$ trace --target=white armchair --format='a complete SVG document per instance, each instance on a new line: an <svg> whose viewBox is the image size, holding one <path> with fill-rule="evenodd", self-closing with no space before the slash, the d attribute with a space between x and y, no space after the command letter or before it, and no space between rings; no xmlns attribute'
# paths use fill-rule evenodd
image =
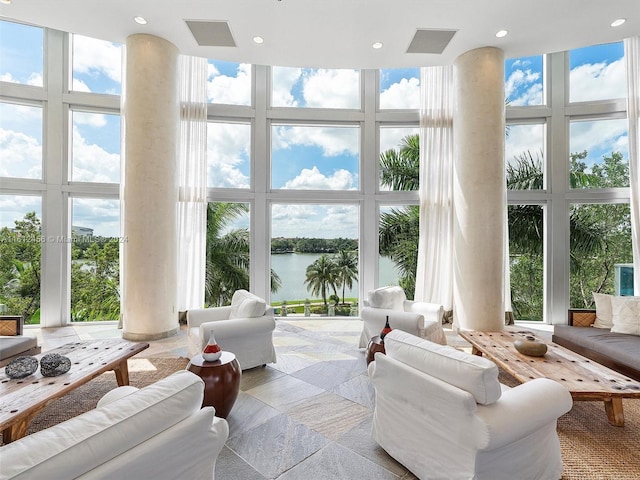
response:
<svg viewBox="0 0 640 480"><path fill-rule="evenodd" d="M187 331L188 353L190 358L202 352L208 341L212 331L219 346L224 350L234 353L240 365L243 370L267 364L276 362L276 355L272 339L273 332L275 328L275 321L273 308L262 299L245 290L237 290L232 297L231 305L227 306L201 309L192 309L187 312Z"/></svg>
<svg viewBox="0 0 640 480"><path fill-rule="evenodd" d="M363 321L363 328L359 342L359 348L365 348L372 337L379 334L385 325L386 317L389 316L391 328L404 331L443 345L447 343L445 334L442 325L444 317L444 306L436 304L407 300L403 289L398 286L389 286L370 291L361 312L361 317Z"/></svg>
<svg viewBox="0 0 640 480"><path fill-rule="evenodd" d="M562 464L559 439L556 430L557 418L571 409L572 399L567 389L558 383L544 378L536 379L511 389L498 383L498 367L488 359L430 342L395 329L385 337L385 354L377 353L374 362L369 363L368 372L375 390L375 407L373 419L372 437L383 449L420 479L532 480L537 479L553 480L561 478Z"/></svg>

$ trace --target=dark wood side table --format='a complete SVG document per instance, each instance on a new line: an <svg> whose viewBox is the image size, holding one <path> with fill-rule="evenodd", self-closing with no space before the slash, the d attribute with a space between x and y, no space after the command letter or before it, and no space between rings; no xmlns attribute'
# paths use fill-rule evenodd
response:
<svg viewBox="0 0 640 480"><path fill-rule="evenodd" d="M379 353L385 354L385 350L384 341L379 338L381 337L377 335L372 337L367 347L365 352L367 365L375 359L375 353L381 352Z"/></svg>
<svg viewBox="0 0 640 480"><path fill-rule="evenodd" d="M188 364L187 369L202 378L205 383L204 397L202 406L213 406L215 409L215 415L222 418L226 418L230 412L237 398L239 391L242 372L239 364L234 354L230 352L223 351L220 359L214 362L208 362L204 360L201 354L194 356Z"/></svg>

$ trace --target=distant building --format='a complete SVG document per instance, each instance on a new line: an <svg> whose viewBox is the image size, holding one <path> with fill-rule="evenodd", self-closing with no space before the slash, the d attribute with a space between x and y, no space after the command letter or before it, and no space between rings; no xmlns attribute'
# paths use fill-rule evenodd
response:
<svg viewBox="0 0 640 480"><path fill-rule="evenodd" d="M72 226L72 235L78 236L81 237L92 237L95 231L91 228L79 226Z"/></svg>

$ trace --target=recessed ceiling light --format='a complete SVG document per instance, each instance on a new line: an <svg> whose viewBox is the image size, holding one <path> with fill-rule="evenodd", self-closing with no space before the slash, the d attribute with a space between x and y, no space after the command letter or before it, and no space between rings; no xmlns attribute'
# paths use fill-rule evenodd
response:
<svg viewBox="0 0 640 480"><path fill-rule="evenodd" d="M619 18L612 22L611 25L612 27L616 27L620 26L626 22L626 18Z"/></svg>
<svg viewBox="0 0 640 480"><path fill-rule="evenodd" d="M499 38L505 37L508 33L508 31L506 30L500 30L494 35Z"/></svg>
<svg viewBox="0 0 640 480"><path fill-rule="evenodd" d="M256 44L260 44L264 43L264 39L260 36L255 36L254 35L253 40Z"/></svg>
<svg viewBox="0 0 640 480"><path fill-rule="evenodd" d="M381 49L383 47L383 43L381 42L376 42L372 44L372 48L377 49Z"/></svg>
<svg viewBox="0 0 640 480"><path fill-rule="evenodd" d="M0 3L5 4L11 4L11 0L0 0Z"/></svg>
<svg viewBox="0 0 640 480"><path fill-rule="evenodd" d="M143 25L147 24L147 20L144 17L140 16L135 16L134 19L135 22L141 25Z"/></svg>

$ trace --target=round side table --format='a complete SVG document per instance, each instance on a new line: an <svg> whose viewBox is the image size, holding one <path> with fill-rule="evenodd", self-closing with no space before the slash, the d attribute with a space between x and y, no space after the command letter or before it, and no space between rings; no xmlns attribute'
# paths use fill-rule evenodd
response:
<svg viewBox="0 0 640 480"><path fill-rule="evenodd" d="M213 406L215 409L215 415L222 418L226 418L230 412L238 396L242 372L239 364L234 354L230 352L223 351L220 359L214 362L208 362L204 360L201 354L194 356L189 362L187 369L202 378L205 383L203 406Z"/></svg>
<svg viewBox="0 0 640 480"><path fill-rule="evenodd" d="M385 350L384 341L379 338L381 337L377 335L372 337L367 347L365 352L367 365L373 361L374 361L375 353L381 352L379 353L385 354Z"/></svg>

